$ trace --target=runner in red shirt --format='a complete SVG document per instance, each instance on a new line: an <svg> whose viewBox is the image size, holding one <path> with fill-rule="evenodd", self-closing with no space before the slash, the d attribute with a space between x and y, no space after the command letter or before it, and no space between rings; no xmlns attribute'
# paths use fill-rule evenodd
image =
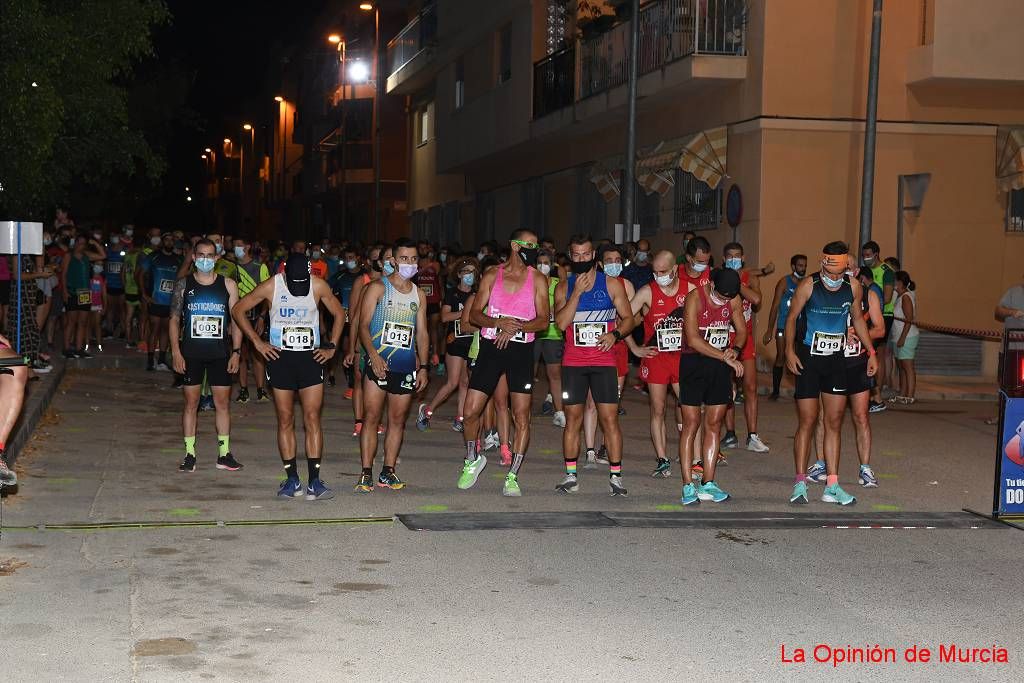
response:
<svg viewBox="0 0 1024 683"><path fill-rule="evenodd" d="M415 278L415 284L426 295L428 327L431 351L430 364L436 367L441 365L440 358L444 353L444 347L445 337L441 320L441 303L444 296L444 289L443 280L440 274L444 267L435 259L429 243L421 240L417 245L420 268Z"/></svg>

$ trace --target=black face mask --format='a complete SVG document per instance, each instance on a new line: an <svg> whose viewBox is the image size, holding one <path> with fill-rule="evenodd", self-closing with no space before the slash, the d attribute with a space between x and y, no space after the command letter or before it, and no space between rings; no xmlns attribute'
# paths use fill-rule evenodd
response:
<svg viewBox="0 0 1024 683"><path fill-rule="evenodd" d="M526 266L531 267L536 267L538 259L539 249L537 248L528 248L520 247L519 254Z"/></svg>
<svg viewBox="0 0 1024 683"><path fill-rule="evenodd" d="M372 264L372 269L377 272L383 272L383 269L380 261L373 261Z"/></svg>
<svg viewBox="0 0 1024 683"><path fill-rule="evenodd" d="M577 275L581 275L593 269L595 262L594 258L588 261L582 262L573 261L569 263L572 272Z"/></svg>

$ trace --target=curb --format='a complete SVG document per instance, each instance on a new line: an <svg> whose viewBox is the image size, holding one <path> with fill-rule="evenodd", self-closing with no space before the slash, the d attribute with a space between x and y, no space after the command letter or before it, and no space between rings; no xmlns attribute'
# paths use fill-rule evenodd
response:
<svg viewBox="0 0 1024 683"><path fill-rule="evenodd" d="M6 450L9 464L13 466L17 460L20 451L30 439L36 427L49 406L64 377L67 365L55 352L52 356L52 372L40 376L39 382L30 382L27 391L27 396L22 410L22 414L15 426L6 444Z"/></svg>

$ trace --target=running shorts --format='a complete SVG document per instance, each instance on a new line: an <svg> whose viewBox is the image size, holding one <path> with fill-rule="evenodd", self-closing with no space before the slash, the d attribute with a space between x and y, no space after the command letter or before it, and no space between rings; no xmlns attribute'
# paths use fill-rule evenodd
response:
<svg viewBox="0 0 1024 683"><path fill-rule="evenodd" d="M460 338L458 341L449 341L446 346L445 349L446 354L469 360L470 343Z"/></svg>
<svg viewBox="0 0 1024 683"><path fill-rule="evenodd" d="M498 349L492 340L481 338L477 362L469 383L469 388L489 395L493 394L502 375L506 376L510 392L532 394L534 358L534 342L522 343L510 341L505 349Z"/></svg>
<svg viewBox="0 0 1024 683"><path fill-rule="evenodd" d="M867 376L867 356L865 355L846 365L846 395L853 396L861 393L873 389L874 383L873 378Z"/></svg>
<svg viewBox="0 0 1024 683"><path fill-rule="evenodd" d="M134 307L139 305L140 299L138 294L125 293L125 302Z"/></svg>
<svg viewBox="0 0 1024 683"><path fill-rule="evenodd" d="M564 341L560 339L536 339L534 349L534 363L542 359L546 365L560 365L562 361L564 353Z"/></svg>
<svg viewBox="0 0 1024 683"><path fill-rule="evenodd" d="M148 313L151 317L166 318L170 318L170 309L169 305L150 304L148 308Z"/></svg>
<svg viewBox="0 0 1024 683"><path fill-rule="evenodd" d="M699 407L703 405L710 406L731 404L733 395L733 370L724 362L701 354L691 353L680 353L679 370L678 369L680 389L679 403L684 406Z"/></svg>
<svg viewBox="0 0 1024 683"><path fill-rule="evenodd" d="M83 304L79 304L75 298L68 298L65 302L65 310L68 312L87 312L91 310L91 302Z"/></svg>
<svg viewBox="0 0 1024 683"><path fill-rule="evenodd" d="M426 316L440 315L441 309L440 303L427 303Z"/></svg>
<svg viewBox="0 0 1024 683"><path fill-rule="evenodd" d="M598 404L617 404L619 399L618 392L618 377L615 366L563 366L562 375L563 403L567 405L579 405L585 403L589 391L593 398L594 402Z"/></svg>
<svg viewBox="0 0 1024 683"><path fill-rule="evenodd" d="M213 359L190 358L186 356L185 361L186 368L183 378L184 386L194 386L202 384L205 375L209 385L213 387L231 386L233 382L227 370L229 357Z"/></svg>
<svg viewBox="0 0 1024 683"><path fill-rule="evenodd" d="M680 356L680 352L661 352L654 356L641 359L640 376L643 381L650 384L660 385L679 384Z"/></svg>
<svg viewBox="0 0 1024 683"><path fill-rule="evenodd" d="M827 356L815 356L810 354L810 348L802 343L797 348L797 355L803 367L800 374L795 377L795 399L817 399L821 393L843 395L847 394L847 374L844 353L838 353Z"/></svg>
<svg viewBox="0 0 1024 683"><path fill-rule="evenodd" d="M624 377L628 374L629 368L629 352L628 348L624 342L619 342L613 347L613 351L616 362L617 377Z"/></svg>
<svg viewBox="0 0 1024 683"><path fill-rule="evenodd" d="M324 373L323 366L316 361L311 351L278 351L279 359L267 361L265 372L268 383L272 388L290 391L295 391L324 383Z"/></svg>
<svg viewBox="0 0 1024 683"><path fill-rule="evenodd" d="M107 292L108 296L121 296L126 292L121 288L116 288L108 287Z"/></svg>
<svg viewBox="0 0 1024 683"><path fill-rule="evenodd" d="M369 382L374 384L387 393L393 395L408 395L415 392L416 377L415 373L410 373L387 371L384 378L378 378L373 371L371 364L367 364L364 373L365 381Z"/></svg>

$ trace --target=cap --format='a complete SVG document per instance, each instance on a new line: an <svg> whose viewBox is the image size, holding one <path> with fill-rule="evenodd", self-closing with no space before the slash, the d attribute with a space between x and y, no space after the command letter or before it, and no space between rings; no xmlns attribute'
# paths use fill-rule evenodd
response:
<svg viewBox="0 0 1024 683"><path fill-rule="evenodd" d="M731 299L739 294L741 283L739 273L733 269L725 268L721 268L713 271L711 275L711 280L717 293L724 297Z"/></svg>
<svg viewBox="0 0 1024 683"><path fill-rule="evenodd" d="M305 296L309 294L311 278L311 267L309 258L303 254L291 253L287 259L285 269L285 279L289 292L294 296Z"/></svg>

